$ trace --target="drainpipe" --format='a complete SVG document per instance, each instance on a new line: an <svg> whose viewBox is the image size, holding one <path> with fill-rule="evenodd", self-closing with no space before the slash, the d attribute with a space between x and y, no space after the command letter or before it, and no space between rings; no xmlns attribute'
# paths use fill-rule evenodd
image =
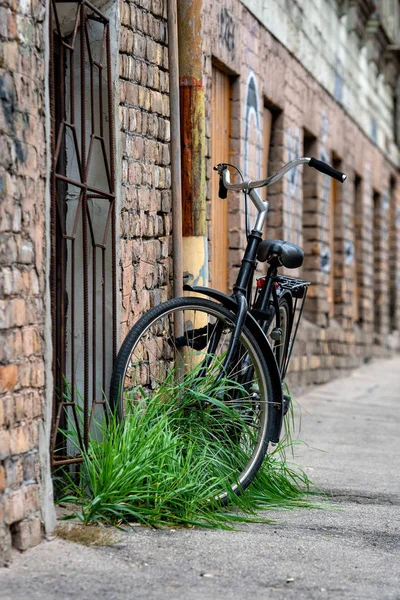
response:
<svg viewBox="0 0 400 600"><path fill-rule="evenodd" d="M183 295L182 229L181 160L180 125L179 72L177 10L177 0L168 0L167 4L168 10L168 46L169 68L170 112L171 144L170 142L171 154L171 183L172 205L172 227L173 249L173 291L174 297L179 297Z"/></svg>
<svg viewBox="0 0 400 600"><path fill-rule="evenodd" d="M206 213L205 158L205 112L204 89L202 83L203 72L202 27L203 0L179 0L178 7L179 61L182 157L182 190L183 212L183 267L185 282L198 285L208 285L208 265Z"/></svg>

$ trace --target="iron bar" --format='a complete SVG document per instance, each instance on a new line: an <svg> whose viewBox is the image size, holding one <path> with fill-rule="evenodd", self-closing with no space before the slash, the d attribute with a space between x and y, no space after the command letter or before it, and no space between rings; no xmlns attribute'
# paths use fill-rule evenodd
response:
<svg viewBox="0 0 400 600"><path fill-rule="evenodd" d="M83 416L84 424L84 445L87 449L89 441L89 434L88 430L89 422L89 301L88 278L88 245L87 222L87 203L86 190L83 191L82 215L83 253L83 277L84 345L84 412ZM86 96L85 73L85 41L86 16L83 2L80 9L81 13L80 40L81 76L81 88L80 92L81 98L81 154L83 182L87 184L86 161Z"/></svg>
<svg viewBox="0 0 400 600"><path fill-rule="evenodd" d="M83 190L88 190L96 194L97 194L101 197L106 197L111 200L115 199L114 198L114 194L106 192L92 186L88 185L83 182L79 182L75 180L60 174L55 174L55 178L70 184L74 186L79 187Z"/></svg>
<svg viewBox="0 0 400 600"><path fill-rule="evenodd" d="M52 329L52 347L53 351L52 358L52 367L54 380L56 380L56 372L57 368L56 359L57 354L56 349L57 342L55 325L56 321L56 303L57 289L56 266L56 225L57 221L56 216L57 209L54 200L56 196L56 182L55 175L56 165L54 164L56 119L55 112L55 69L54 62L55 58L54 43L54 38L52 29L53 17L53 6L51 2L49 9L49 24L50 30L49 34L50 46L50 107L51 129L50 137L52 158L51 183L51 196L53 200L50 207L50 228L51 242L50 275L51 317L53 326ZM54 398L52 409L52 422L55 423L56 413L56 403ZM52 432L50 445L52 446L54 432Z"/></svg>
<svg viewBox="0 0 400 600"><path fill-rule="evenodd" d="M71 347L71 399L73 403L75 400L75 372L74 368L75 362L75 341L74 337L75 327L75 278L74 274L75 270L75 238L71 242L71 261L72 265L71 272L71 333L71 342L70 340Z"/></svg>
<svg viewBox="0 0 400 600"><path fill-rule="evenodd" d="M117 330L115 317L117 312L116 301L117 279L116 248L116 224L115 203L114 201L112 208L112 295L112 308L114 317L113 324L113 351L112 362L115 358L117 353ZM109 138L110 152L111 186L111 192L115 194L115 151L114 128L114 116L113 105L112 88L110 84L108 87L108 110L110 134ZM107 66L107 78L110 83L112 81L111 62L111 54L110 31L109 25L106 26L106 44Z"/></svg>
<svg viewBox="0 0 400 600"><path fill-rule="evenodd" d="M106 329L105 325L106 321L105 308L105 279L106 275L105 266L105 250L103 247L102 252L102 281L101 279L102 287L102 378L103 392L107 391L106 390Z"/></svg>
<svg viewBox="0 0 400 600"><path fill-rule="evenodd" d="M92 314L92 404L91 413L93 413L93 407L95 403L96 393L96 359L97 355L96 348L96 314L97 310L96 295L96 247L94 243L92 245Z"/></svg>

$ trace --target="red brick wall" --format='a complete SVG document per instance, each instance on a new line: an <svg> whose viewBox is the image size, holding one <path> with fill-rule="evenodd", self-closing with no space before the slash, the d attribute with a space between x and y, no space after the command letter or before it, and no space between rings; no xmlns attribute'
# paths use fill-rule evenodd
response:
<svg viewBox="0 0 400 600"><path fill-rule="evenodd" d="M168 81L168 64L166 12L166 0L142 0L134 3L125 1L121 3L120 76L120 112L122 156L122 174L120 246L121 318L121 340L141 314L153 306L167 299L170 274L172 270L170 263L171 204L170 187L171 183L169 142L170 138Z"/></svg>
<svg viewBox="0 0 400 600"><path fill-rule="evenodd" d="M25 7L5 0L0 7L0 285L0 565L8 560L11 544L20 550L39 542L41 536L41 524L39 490L39 429L42 419L45 379L44 344L44 295L46 286L45 271L45 183L46 167L44 85L45 69L43 36L44 32L45 2L27 3Z"/></svg>
<svg viewBox="0 0 400 600"><path fill-rule="evenodd" d="M212 62L231 76L232 94L231 161L243 168L246 148L246 101L250 76L255 80L260 121L258 135L263 139L262 109L265 101L275 112L269 166L272 172L303 151L305 133L313 138L313 153L330 161L340 158L349 178L338 197L335 229L334 314L330 317L327 293L330 275L321 268L321 258L328 241L326 178L303 168L271 189L268 195L271 206L268 223L270 236L282 236L305 246L306 258L301 274L313 283L288 380L293 388L326 381L372 356L385 354L398 346L398 333L389 331L389 305L400 316L400 252L396 240L400 239L399 198L400 183L397 169L306 70L244 7L239 0L204 1L204 85L206 90L207 184L208 201L219 201L211 198L210 123ZM41 539L42 523L39 494L43 491L39 457L39 432L44 420L45 392L51 384L46 380L45 335L46 295L46 222L45 47L45 0L22 5L4 0L0 6L0 324L0 562L8 560L11 545L23 550ZM119 153L116 164L121 165L119 220L119 265L121 338L143 312L171 296L171 250L170 143L166 14L167 0L122 1L120 5L119 70ZM245 242L243 198L229 195L230 273L232 284ZM360 284L361 323L354 323L352 304L354 285L354 264L346 258L354 240L354 183L356 175L361 178L361 201L357 218L361 261L357 267ZM389 289L397 305L389 304ZM391 181L396 183L396 190L389 194Z"/></svg>
<svg viewBox="0 0 400 600"><path fill-rule="evenodd" d="M400 188L399 170L384 156L334 99L318 84L306 70L250 13L238 0L226 0L220 3L205 2L204 34L205 80L207 95L207 119L211 109L211 68L213 63L232 76L232 118L231 161L243 169L246 143L246 86L250 76L256 80L260 123L260 139L263 139L262 110L265 103L277 111L271 143L269 169L271 173L296 156L304 155L304 132L314 138L313 151L315 156L330 161L340 158L342 168L348 175L348 180L339 191L335 218L334 245L334 314L330 316L327 295L330 275L321 268L321 257L329 242L328 202L330 193L325 177L307 167L300 168L291 181L288 176L268 192L271 208L268 220L268 237L283 237L304 246L306 255L302 272L295 273L312 281L307 304L306 319L300 329L298 342L288 380L295 389L313 383L320 383L341 375L344 369L353 368L364 359L385 354L399 343L397 332L388 341L389 323L389 218L390 208L388 199L391 176ZM361 280L362 323L354 323L352 303L354 284L354 263L345 256L355 242L353 222L354 200L354 181L356 173L362 180L362 193L360 245L362 261L358 266ZM236 274L238 261L244 246L244 201L232 195L229 199L230 229L231 285ZM380 194L379 213L374 222L373 192ZM392 274L399 271L399 257L390 257ZM390 237L400 236L400 222L398 218ZM213 177L209 144L207 178ZM210 198L210 184L208 188L208 201L221 201ZM378 320L374 330L374 311Z"/></svg>

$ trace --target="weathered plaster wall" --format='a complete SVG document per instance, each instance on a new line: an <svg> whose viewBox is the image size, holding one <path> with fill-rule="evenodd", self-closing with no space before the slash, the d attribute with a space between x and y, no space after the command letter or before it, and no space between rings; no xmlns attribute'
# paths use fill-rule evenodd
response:
<svg viewBox="0 0 400 600"><path fill-rule="evenodd" d="M349 114L360 127L392 160L400 161L399 151L394 142L393 115L393 92L389 84L390 74L390 67L380 70L377 66L377 61L382 62L382 56L378 56L371 38L365 31L361 36L357 34L356 2L344 4L335 0L296 0L285 5L279 0L270 0L264 3L257 0L243 0L243 3L254 15L297 59L312 76Z"/></svg>

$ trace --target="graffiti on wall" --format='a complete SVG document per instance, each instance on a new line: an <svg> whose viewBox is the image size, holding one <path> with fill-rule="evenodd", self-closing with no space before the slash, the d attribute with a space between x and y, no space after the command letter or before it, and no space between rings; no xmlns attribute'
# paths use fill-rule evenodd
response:
<svg viewBox="0 0 400 600"><path fill-rule="evenodd" d="M382 208L384 212L388 211L390 204L388 191L384 191L382 194Z"/></svg>
<svg viewBox="0 0 400 600"><path fill-rule="evenodd" d="M345 243L344 247L345 255L345 264L348 265L353 263L354 261L355 255L355 251L354 242L350 240L346 240Z"/></svg>
<svg viewBox="0 0 400 600"><path fill-rule="evenodd" d="M250 72L247 82L245 100L245 124L244 147L244 174L245 178L254 179L260 179L262 175L262 149L261 122L259 109L257 80L254 73ZM250 202L248 213L248 221L247 226L251 226L250 219L254 219L255 213L255 209Z"/></svg>
<svg viewBox="0 0 400 600"><path fill-rule="evenodd" d="M400 227L400 206L397 206L396 210L396 214L395 218L397 227Z"/></svg>
<svg viewBox="0 0 400 600"><path fill-rule="evenodd" d="M286 241L294 241L294 235L296 235L296 243L301 244L301 232L302 222L299 177L299 169L297 167L289 172L287 180L285 199L285 213L284 236ZM286 143L288 154L288 162L300 157L300 135L299 128L295 129L293 134L289 127L286 132Z"/></svg>
<svg viewBox="0 0 400 600"><path fill-rule="evenodd" d="M381 198L382 216L381 234L386 241L389 235L388 226L388 216L390 205L390 198L389 193L386 189L382 194Z"/></svg>
<svg viewBox="0 0 400 600"><path fill-rule="evenodd" d="M350 265L354 263L355 259L355 244L353 239L348 239L344 241L344 261L345 265ZM352 203L352 199L350 196L350 186L344 186L342 190L342 195L343 201L345 206L350 206Z"/></svg>
<svg viewBox="0 0 400 600"><path fill-rule="evenodd" d="M244 163L244 173L245 177L249 176L249 162L251 145L256 145L256 156L257 172L256 177L261 178L261 136L260 117L258 99L258 91L256 78L253 72L251 72L248 78L246 89L245 120L245 130Z"/></svg>
<svg viewBox="0 0 400 600"><path fill-rule="evenodd" d="M218 16L219 34L219 39L221 43L226 49L231 56L231 59L234 59L235 53L235 23L232 16L225 6L220 12Z"/></svg>
<svg viewBox="0 0 400 600"><path fill-rule="evenodd" d="M327 227L327 223L329 206L330 178L328 175L324 175L322 195L321 214L320 239L324 239ZM323 114L322 116L321 137L321 144L320 159L325 162L329 162L329 158L326 151L325 147L328 135L329 122L327 116ZM331 250L329 245L326 242L321 244L320 257L320 267L323 272L330 273L331 267Z"/></svg>

